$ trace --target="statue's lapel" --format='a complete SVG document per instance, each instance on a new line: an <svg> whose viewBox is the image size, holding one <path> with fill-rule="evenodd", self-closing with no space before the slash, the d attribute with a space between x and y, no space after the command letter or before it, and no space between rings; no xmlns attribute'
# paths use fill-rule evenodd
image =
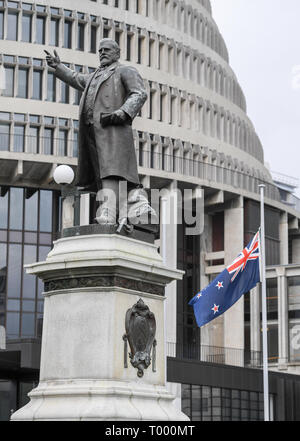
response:
<svg viewBox="0 0 300 441"><path fill-rule="evenodd" d="M96 98L99 89L103 83L109 79L115 71L118 65L118 63L114 63L103 73L99 75L99 78L95 95Z"/></svg>
<svg viewBox="0 0 300 441"><path fill-rule="evenodd" d="M82 99L80 100L79 113L80 115L83 109L83 105L84 105L87 92L92 80L94 79L97 74L97 70L96 70L93 75L91 75L87 83L87 84L83 93Z"/></svg>

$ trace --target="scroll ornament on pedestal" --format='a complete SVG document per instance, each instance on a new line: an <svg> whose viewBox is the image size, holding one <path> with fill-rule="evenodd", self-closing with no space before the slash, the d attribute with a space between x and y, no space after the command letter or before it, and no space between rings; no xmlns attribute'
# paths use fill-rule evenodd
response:
<svg viewBox="0 0 300 441"><path fill-rule="evenodd" d="M144 374L144 370L150 366L151 362L151 349L152 351L152 371L156 373L156 347L157 343L155 339L156 329L156 322L154 313L151 312L148 306L144 303L141 298L132 308L127 311L125 319L125 325L126 333L123 337L124 343L124 367L128 369L127 358L128 351L127 342L129 343L130 349L129 357L132 365L134 368L138 369L137 376L141 378Z"/></svg>

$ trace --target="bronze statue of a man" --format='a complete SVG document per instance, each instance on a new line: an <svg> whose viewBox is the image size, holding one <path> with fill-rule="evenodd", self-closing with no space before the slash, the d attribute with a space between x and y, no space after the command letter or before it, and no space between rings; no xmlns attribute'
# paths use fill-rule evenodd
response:
<svg viewBox="0 0 300 441"><path fill-rule="evenodd" d="M62 64L56 50L53 57L48 51L46 58L48 65L55 70L54 72L57 77L71 86L83 92L79 109L79 147L77 177L76 185L88 189L96 191L107 189L114 191L118 200L120 180L127 181L129 190L139 186L138 170L131 125L147 99L143 81L136 69L119 63L120 53L119 45L113 40L109 39L100 40L99 51L100 66L94 73L88 74L79 73L70 69ZM96 219L99 224L115 223L116 217L116 211L112 205L104 202L97 211Z"/></svg>

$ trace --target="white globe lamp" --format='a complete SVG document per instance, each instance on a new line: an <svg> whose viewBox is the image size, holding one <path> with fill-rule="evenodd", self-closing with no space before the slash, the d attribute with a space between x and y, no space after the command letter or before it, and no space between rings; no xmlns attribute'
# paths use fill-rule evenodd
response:
<svg viewBox="0 0 300 441"><path fill-rule="evenodd" d="M66 165L60 165L55 169L54 174L53 176L56 183L60 185L69 185L73 182L74 178L74 172L72 168Z"/></svg>

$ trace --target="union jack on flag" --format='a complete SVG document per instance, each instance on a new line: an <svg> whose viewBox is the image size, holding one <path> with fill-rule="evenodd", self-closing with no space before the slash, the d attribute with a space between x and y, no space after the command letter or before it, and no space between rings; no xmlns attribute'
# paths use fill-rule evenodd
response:
<svg viewBox="0 0 300 441"><path fill-rule="evenodd" d="M259 258L259 232L257 232L250 244L246 247L232 263L231 265L227 267L229 274L233 274L233 277L231 279L232 283L233 282L239 273L239 272L244 270L249 260L255 260Z"/></svg>
<svg viewBox="0 0 300 441"><path fill-rule="evenodd" d="M260 279L260 232L257 232L251 241L232 263L220 274L203 290L198 293L190 300L189 305L193 306L196 320L199 328L221 315L230 308L246 293L256 286Z"/></svg>

